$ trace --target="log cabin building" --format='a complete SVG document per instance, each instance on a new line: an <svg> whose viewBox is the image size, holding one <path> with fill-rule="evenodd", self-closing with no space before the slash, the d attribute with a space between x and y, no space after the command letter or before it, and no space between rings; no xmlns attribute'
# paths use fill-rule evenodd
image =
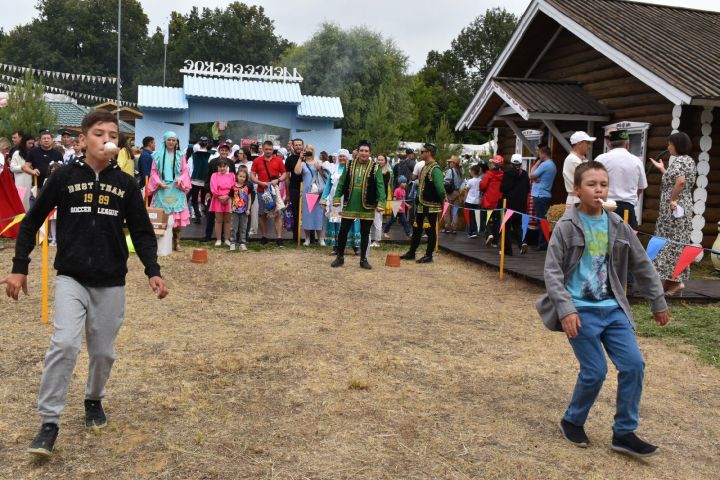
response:
<svg viewBox="0 0 720 480"><path fill-rule="evenodd" d="M574 131L583 130L598 138L589 157L605 152L604 133L610 127L627 128L631 136L631 151L645 162L649 186L644 192L637 210L640 231L653 234L658 214L661 176L647 159L666 149L668 136L677 129L688 133L693 142L698 175L693 190L694 207L692 242L709 248L717 235L720 218L720 13L618 0L533 0L521 18L514 33L456 126L456 130L473 129L495 129L499 153L507 157L516 152L533 158L535 146L541 142L551 146L558 173L555 181L552 204L564 203L565 195L561 172L564 159L570 149L568 138Z"/></svg>

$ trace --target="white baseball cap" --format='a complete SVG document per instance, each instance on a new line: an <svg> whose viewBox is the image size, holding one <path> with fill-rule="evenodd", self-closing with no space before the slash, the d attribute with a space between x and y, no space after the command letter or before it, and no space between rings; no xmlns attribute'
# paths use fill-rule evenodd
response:
<svg viewBox="0 0 720 480"><path fill-rule="evenodd" d="M582 131L575 131L570 138L570 142L573 146L574 145L580 142L585 141L594 142L596 139L596 137L592 137L587 134L586 132Z"/></svg>
<svg viewBox="0 0 720 480"><path fill-rule="evenodd" d="M511 163L514 164L521 164L522 162L522 157L521 155L516 153L511 156Z"/></svg>

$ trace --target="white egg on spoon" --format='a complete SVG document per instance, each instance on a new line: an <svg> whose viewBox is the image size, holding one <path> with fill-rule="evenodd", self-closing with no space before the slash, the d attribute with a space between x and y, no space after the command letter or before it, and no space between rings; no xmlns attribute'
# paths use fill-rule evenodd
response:
<svg viewBox="0 0 720 480"><path fill-rule="evenodd" d="M115 143L109 141L104 144L104 150L107 155L113 157L119 152L119 148L118 147Z"/></svg>
<svg viewBox="0 0 720 480"><path fill-rule="evenodd" d="M615 201L611 199L609 199L602 202L602 208L608 212L613 212L617 209L617 205Z"/></svg>

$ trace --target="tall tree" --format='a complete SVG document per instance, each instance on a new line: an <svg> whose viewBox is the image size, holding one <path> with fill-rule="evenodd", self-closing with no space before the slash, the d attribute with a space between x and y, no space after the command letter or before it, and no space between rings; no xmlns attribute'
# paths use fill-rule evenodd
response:
<svg viewBox="0 0 720 480"><path fill-rule="evenodd" d="M48 106L43 98L44 90L42 83L36 80L32 72L27 71L22 80L8 89L8 105L0 109L0 136L9 136L13 131L20 130L36 133L43 128L54 130L57 122L56 115Z"/></svg>
<svg viewBox="0 0 720 480"><path fill-rule="evenodd" d="M31 63L39 69L90 75L115 76L117 68L117 35L118 15L117 0L39 0L36 6L39 14L31 23L17 27L9 32L0 46L0 56L8 63L26 67ZM121 67L122 85L130 86L139 68L137 59L143 57L147 35L148 19L138 0L122 0ZM46 79L46 83L67 90L114 98L116 94L116 86L109 84L93 84L60 78ZM136 99L136 92L123 88L124 98L130 100Z"/></svg>
<svg viewBox="0 0 720 480"><path fill-rule="evenodd" d="M304 78L303 90L306 95L340 96L345 116L340 125L343 129L343 144L352 146L365 137L383 132L382 148L396 148L404 125L411 123L412 106L409 95L411 80L407 75L407 58L391 40L385 38L380 34L361 27L345 30L334 24L324 23L311 39L301 45L289 50L282 60L283 65L298 68Z"/></svg>
<svg viewBox="0 0 720 480"><path fill-rule="evenodd" d="M419 135L426 134L428 130L434 131L440 125L442 117L446 117L449 124L454 125L461 116L512 34L518 19L512 14L501 8L492 8L473 20L451 43L451 48L441 53L436 51L429 52L424 68L419 72L411 94L419 113L414 134ZM464 143L482 143L488 139L481 133L473 131L460 132L458 140Z"/></svg>
<svg viewBox="0 0 720 480"><path fill-rule="evenodd" d="M201 12L196 6L186 16L177 12L172 12L169 28L170 40L168 47L167 72L169 85L182 86L182 76L179 72L187 59L249 65L277 65L280 57L293 44L275 33L274 22L266 15L263 7L251 6L236 1L224 8L203 8ZM162 49L157 50L158 42L161 47L162 37L157 34L151 40L153 57L147 60L155 68L162 67Z"/></svg>

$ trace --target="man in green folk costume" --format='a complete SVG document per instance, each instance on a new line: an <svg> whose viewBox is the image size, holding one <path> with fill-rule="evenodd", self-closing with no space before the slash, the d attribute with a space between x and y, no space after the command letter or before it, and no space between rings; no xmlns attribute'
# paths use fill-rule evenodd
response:
<svg viewBox="0 0 720 480"><path fill-rule="evenodd" d="M406 260L415 260L415 253L420 244L425 220L429 222L429 228L425 228L428 238L426 254L416 261L419 263L431 263L433 259L433 254L437 246L437 228L438 216L442 211L445 200L444 175L442 170L435 160L436 146L426 142L420 152L421 158L425 163L419 175L417 214L413 231L410 250L399 258Z"/></svg>
<svg viewBox="0 0 720 480"><path fill-rule="evenodd" d="M360 221L361 239L361 252L360 267L366 269L372 268L368 261L367 256L370 230L374 219L375 211L384 211L386 197L383 176L371 158L371 144L366 141L360 141L357 150L357 157L349 161L338 181L338 185L333 200L334 206L339 206L342 198L343 205L341 215L342 219L337 244L337 258L332 262L331 267L339 267L344 265L344 254L348 234L356 218Z"/></svg>

